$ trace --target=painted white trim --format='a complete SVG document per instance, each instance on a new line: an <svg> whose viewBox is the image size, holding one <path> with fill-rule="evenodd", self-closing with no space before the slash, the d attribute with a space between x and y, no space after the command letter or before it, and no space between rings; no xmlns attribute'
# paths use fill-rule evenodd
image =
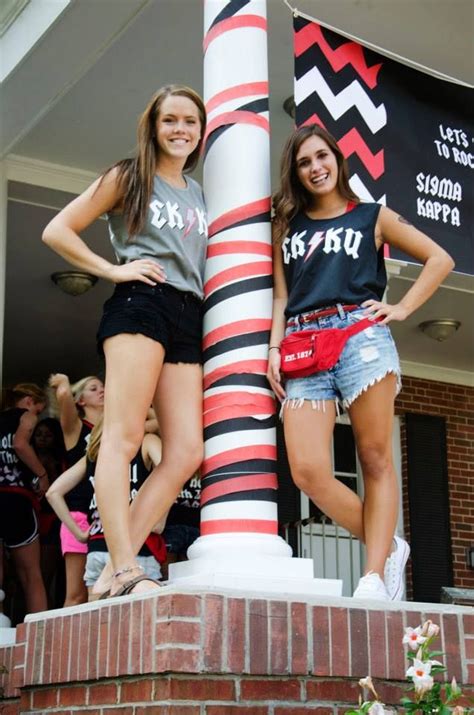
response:
<svg viewBox="0 0 474 715"><path fill-rule="evenodd" d="M5 294L6 272L7 227L7 179L5 162L0 161L0 382L2 381L3 373L4 329L5 309Z"/></svg>
<svg viewBox="0 0 474 715"><path fill-rule="evenodd" d="M97 177L96 173L87 171L12 154L9 154L5 160L7 180L15 181L80 195Z"/></svg>
<svg viewBox="0 0 474 715"><path fill-rule="evenodd" d="M474 373L467 371L408 361L401 361L402 376L413 377L440 382L474 387Z"/></svg>
<svg viewBox="0 0 474 715"><path fill-rule="evenodd" d="M4 81L25 58L48 29L70 4L70 0L31 0L27 3L23 3L14 19L5 30L0 42L1 54L3 58L0 71L0 81Z"/></svg>

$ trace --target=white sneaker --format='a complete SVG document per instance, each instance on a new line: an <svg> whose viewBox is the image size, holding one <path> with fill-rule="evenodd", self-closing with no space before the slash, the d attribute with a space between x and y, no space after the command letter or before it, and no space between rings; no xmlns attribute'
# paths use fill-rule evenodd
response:
<svg viewBox="0 0 474 715"><path fill-rule="evenodd" d="M410 547L406 541L395 535L394 540L396 547L395 549L386 560L384 572L384 583L389 595L390 600L397 601L402 599L404 588L403 576L406 563L410 553Z"/></svg>
<svg viewBox="0 0 474 715"><path fill-rule="evenodd" d="M358 585L354 592L353 597L368 600L389 601L390 598L384 583L377 573L371 571L360 579Z"/></svg>

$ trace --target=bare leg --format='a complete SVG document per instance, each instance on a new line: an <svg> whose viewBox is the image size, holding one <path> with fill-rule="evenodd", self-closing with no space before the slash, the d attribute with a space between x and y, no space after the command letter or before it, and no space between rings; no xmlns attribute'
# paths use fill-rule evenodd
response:
<svg viewBox="0 0 474 715"><path fill-rule="evenodd" d="M286 407L284 413L284 427L285 439L292 476L295 483L324 513L359 539L364 541L363 510L361 500L354 492L334 477L331 459L331 447L336 415L334 403L329 401L325 402L325 411L312 409L311 401L306 400L301 407L294 408Z"/></svg>
<svg viewBox="0 0 474 715"><path fill-rule="evenodd" d="M106 362L106 375L104 409L104 425L95 478L95 489L98 507L111 560L113 571L127 569L126 573L114 580L113 592L117 590L122 583L138 573L130 574L128 570L135 566L135 551L132 545L130 533L129 484L129 465L139 449L143 439L146 415L155 393L164 355L163 347L157 342L140 334L121 334L105 340L104 347ZM144 582L143 586L148 590L152 584ZM137 587L136 592L145 589Z"/></svg>
<svg viewBox="0 0 474 715"><path fill-rule="evenodd" d="M374 571L383 579L385 560L390 551L397 520L398 508L398 486L392 458L392 438L396 377L391 374L362 394L352 405L349 412L364 480L364 490L363 521L367 553L366 572Z"/></svg>
<svg viewBox="0 0 474 715"><path fill-rule="evenodd" d="M130 508L130 532L134 554L138 552L152 528L170 508L182 486L201 464L203 456L202 427L202 368L198 365L181 363L177 364L164 363L154 401L155 408L159 422L163 451L162 461L151 473L139 491ZM93 593L101 593L110 587L111 566L109 565L104 570L93 588ZM133 592L139 592L140 583Z"/></svg>
<svg viewBox="0 0 474 715"><path fill-rule="evenodd" d="M87 589L83 580L86 562L86 554L78 553L66 553L64 556L66 576L66 593L64 607L82 604L87 602Z"/></svg>
<svg viewBox="0 0 474 715"><path fill-rule="evenodd" d="M40 546L39 537L31 543L24 546L13 548L10 551L15 564L16 571L25 595L27 613L33 613L47 610L47 597L40 566Z"/></svg>

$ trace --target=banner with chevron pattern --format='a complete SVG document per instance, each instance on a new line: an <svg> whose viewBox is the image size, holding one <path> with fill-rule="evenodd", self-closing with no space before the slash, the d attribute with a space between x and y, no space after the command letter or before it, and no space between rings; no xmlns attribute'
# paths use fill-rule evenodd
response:
<svg viewBox="0 0 474 715"><path fill-rule="evenodd" d="M472 88L440 79L390 59L299 15L294 21L296 125L318 123L333 133L349 163L352 188L362 200L383 203L398 212L445 248L455 259L457 272L474 274L474 260L472 172L474 168L472 105ZM390 258L412 261L409 257L390 248Z"/></svg>

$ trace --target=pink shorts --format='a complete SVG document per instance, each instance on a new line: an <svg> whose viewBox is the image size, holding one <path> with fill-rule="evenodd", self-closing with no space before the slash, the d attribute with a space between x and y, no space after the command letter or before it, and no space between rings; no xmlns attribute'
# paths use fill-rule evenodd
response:
<svg viewBox="0 0 474 715"><path fill-rule="evenodd" d="M60 538L62 554L73 553L87 554L88 550L87 543L83 543L79 542L69 529L63 523L60 528ZM87 531L89 527L89 522L85 513L77 511L72 511L71 516L82 531Z"/></svg>

